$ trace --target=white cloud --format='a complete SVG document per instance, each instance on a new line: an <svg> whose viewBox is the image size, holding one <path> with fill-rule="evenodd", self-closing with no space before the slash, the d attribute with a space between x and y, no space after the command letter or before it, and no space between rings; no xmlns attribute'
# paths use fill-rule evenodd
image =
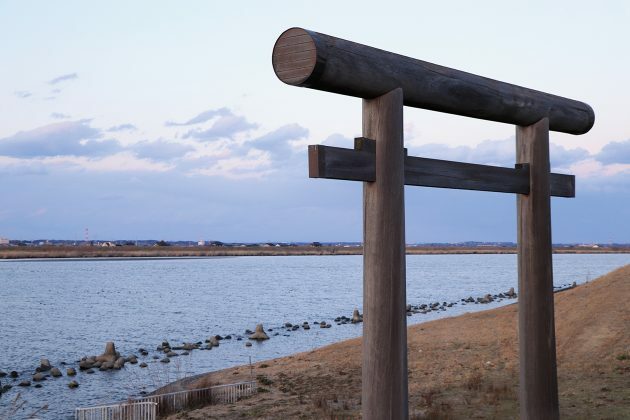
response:
<svg viewBox="0 0 630 420"><path fill-rule="evenodd" d="M191 171L191 174L196 174L208 176L219 176L234 179L243 179L260 178L268 175L274 172L269 152L253 149L244 156L231 157L226 159L220 159L210 166L205 168L201 168Z"/></svg>
<svg viewBox="0 0 630 420"><path fill-rule="evenodd" d="M29 159L10 157L4 156L0 156L0 168L10 172L18 172L45 173L50 170L73 171L108 172L163 172L171 170L175 167L166 163L156 162L146 159L142 159L138 158L129 152L122 152L107 156L98 158L83 156L60 156L27 158Z"/></svg>
<svg viewBox="0 0 630 420"><path fill-rule="evenodd" d="M630 175L630 164L605 164L593 158L588 158L574 163L568 168L571 173L577 176L586 178L597 177L610 177L625 174Z"/></svg>

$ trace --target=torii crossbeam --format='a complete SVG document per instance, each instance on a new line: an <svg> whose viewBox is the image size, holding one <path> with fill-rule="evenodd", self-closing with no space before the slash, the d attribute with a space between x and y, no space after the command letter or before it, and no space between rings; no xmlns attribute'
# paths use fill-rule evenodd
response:
<svg viewBox="0 0 630 420"><path fill-rule="evenodd" d="M551 239L550 196L575 197L574 176L549 173L549 130L582 135L594 125L594 111L585 103L478 76L300 28L290 28L277 39L273 52L273 68L279 79L288 84L363 98L363 137L356 139L354 150L318 145L309 147L309 177L364 181L364 254L362 376L362 413L364 419L403 419L408 417L404 212L404 185L491 191L517 194L520 392L521 419L555 419L559 418L556 364ZM403 145L403 105L516 125L516 168L505 168L408 156Z"/></svg>

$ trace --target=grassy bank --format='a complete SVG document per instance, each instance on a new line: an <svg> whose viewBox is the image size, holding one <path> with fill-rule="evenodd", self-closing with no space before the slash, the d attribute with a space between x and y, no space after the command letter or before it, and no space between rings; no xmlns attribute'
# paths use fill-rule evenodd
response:
<svg viewBox="0 0 630 420"><path fill-rule="evenodd" d="M0 259L64 258L145 258L243 256L293 256L316 255L362 255L362 247L346 247L327 246L315 247L311 246L265 247L256 246L248 247L177 247L173 246L155 247L137 247L133 246L111 247L83 246L39 246L35 247L0 247ZM516 253L516 248L496 247L407 247L407 255L452 254L511 254ZM553 251L559 253L630 253L630 248L576 248L558 248Z"/></svg>
<svg viewBox="0 0 630 420"><path fill-rule="evenodd" d="M518 375L517 304L495 309L411 326L408 331L409 389L411 418L518 418ZM606 418L628 418L630 411L630 277L630 264L594 281L555 295L558 367L561 417L575 419ZM231 405L218 405L172 415L171 419L238 418L249 417L276 418L360 418L361 356L361 339L353 339L308 352L255 364L255 372L261 391L257 396ZM189 388L249 380L249 367L243 366L211 373L187 384Z"/></svg>

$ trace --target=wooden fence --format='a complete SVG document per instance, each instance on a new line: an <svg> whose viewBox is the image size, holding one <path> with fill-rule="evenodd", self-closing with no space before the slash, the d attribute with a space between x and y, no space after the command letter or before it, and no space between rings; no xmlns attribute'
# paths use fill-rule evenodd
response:
<svg viewBox="0 0 630 420"><path fill-rule="evenodd" d="M75 420L155 420L157 417L157 404L153 402L131 402L102 406L83 408L77 408L75 411Z"/></svg>
<svg viewBox="0 0 630 420"><path fill-rule="evenodd" d="M242 398L251 396L257 393L257 385L256 380L232 384L222 385L206 388L181 391L148 396L128 402L111 405L86 408L77 408L75 418L80 420L150 420L186 409L207 405L222 403L233 403ZM152 408L152 418L145 415L144 406Z"/></svg>

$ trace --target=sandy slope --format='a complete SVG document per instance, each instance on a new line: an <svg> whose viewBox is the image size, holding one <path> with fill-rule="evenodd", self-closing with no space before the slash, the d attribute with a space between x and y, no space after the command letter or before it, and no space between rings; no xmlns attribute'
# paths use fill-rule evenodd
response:
<svg viewBox="0 0 630 420"><path fill-rule="evenodd" d="M517 305L439 320L410 327L408 332L410 411L413 418L518 418L518 401ZM555 295L560 402L562 418L630 418L630 298L630 264L592 282ZM257 364L254 370L263 392L252 398L229 405L218 405L176 414L170 418L232 418L253 417L276 418L317 418L360 417L360 338L327 346L317 350ZM202 387L210 384L231 383L249 379L249 368L241 367L211 373L195 382L191 387Z"/></svg>

